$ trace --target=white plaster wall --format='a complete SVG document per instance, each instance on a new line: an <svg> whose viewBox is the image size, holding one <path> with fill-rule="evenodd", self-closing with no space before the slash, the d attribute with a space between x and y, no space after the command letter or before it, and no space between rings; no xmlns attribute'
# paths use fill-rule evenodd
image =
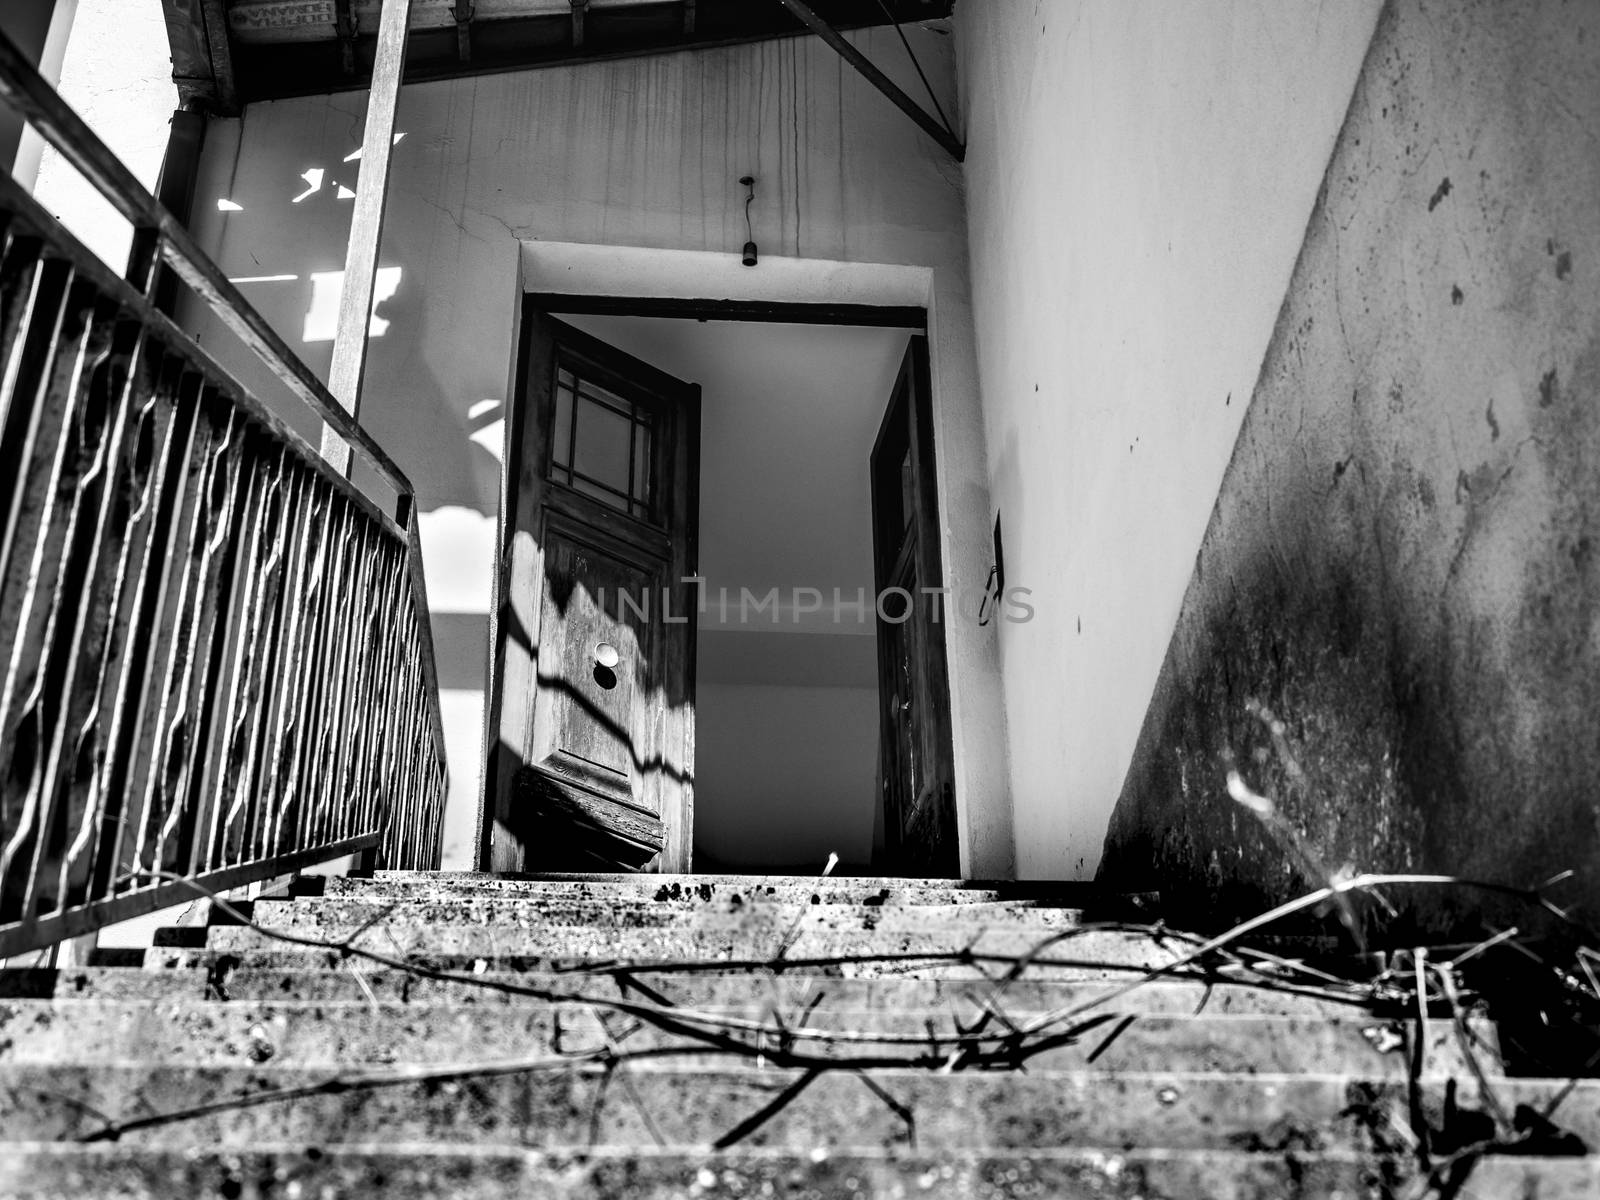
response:
<svg viewBox="0 0 1600 1200"><path fill-rule="evenodd" d="M962 170L822 43L808 39L414 86L404 91L381 264L400 271L394 295L378 307L382 333L372 343L362 420L417 481L425 514L449 507L450 527L458 537L494 521L501 471L482 434L506 399L522 240L561 241L737 255L746 237L741 174L759 179L752 217L765 271L777 273L784 257L917 266L931 271L930 311L947 581L959 589L981 589L988 570L988 494L971 329ZM305 340L317 274L341 269L354 179L365 97L350 93L252 106L239 121L213 125L198 190L199 236L245 291L315 369L326 372L331 343ZM952 628L950 655L964 867L971 873L1004 877L1012 868L1001 706L994 633L969 624ZM453 808L476 803L479 744L462 696L450 734ZM907 32L949 110L954 59L947 30L912 28ZM849 35L908 90L921 87L892 29ZM206 322L195 322L202 340L269 395L266 378ZM470 663L441 663L454 691L482 690ZM468 606L475 584L450 589Z"/></svg>
<svg viewBox="0 0 1600 1200"><path fill-rule="evenodd" d="M147 189L154 189L164 155L171 115L178 103L161 5L153 0L80 0L59 6L46 49L47 60L61 54L57 91ZM38 163L34 197L97 256L120 275L125 268L132 237L132 226L53 149L27 136L19 150L19 167Z"/></svg>
<svg viewBox="0 0 1600 1200"><path fill-rule="evenodd" d="M1204 5L1138 0L959 0L957 12L975 322L993 502L1002 513L1008 583L1032 588L1036 619L1000 629L1018 873L1030 877L1092 876L1205 527L1379 9L1379 0L1214 0Z"/></svg>
<svg viewBox="0 0 1600 1200"><path fill-rule="evenodd" d="M876 688L709 684L697 687L697 719L716 731L708 741L697 744L697 769L711 784L704 796L697 795L696 851L715 865L820 873L830 853L838 853L843 866L862 872L872 854L878 723ZM746 752L749 745L763 748L759 756Z"/></svg>

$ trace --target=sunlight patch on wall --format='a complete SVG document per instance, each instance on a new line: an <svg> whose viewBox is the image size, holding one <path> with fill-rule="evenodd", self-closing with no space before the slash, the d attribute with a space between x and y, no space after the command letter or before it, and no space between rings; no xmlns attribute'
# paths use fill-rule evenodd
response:
<svg viewBox="0 0 1600 1200"><path fill-rule="evenodd" d="M443 868L447 870L471 870L475 865L477 808L481 781L484 698L481 690L441 689L440 703L450 775L443 830Z"/></svg>
<svg viewBox="0 0 1600 1200"><path fill-rule="evenodd" d="M217 210L223 212L243 212L243 206L232 200L227 198L219 198L216 202Z"/></svg>
<svg viewBox="0 0 1600 1200"><path fill-rule="evenodd" d="M345 157L342 161L347 162L358 161L362 156L364 147L359 147ZM396 145L407 135L405 131L394 133L391 145Z"/></svg>
<svg viewBox="0 0 1600 1200"><path fill-rule="evenodd" d="M299 177L308 184L306 189L292 198L291 202L298 204L321 190L326 172L324 168L310 168Z"/></svg>
<svg viewBox="0 0 1600 1200"><path fill-rule="evenodd" d="M485 399L473 403L468 410L468 418L473 428L468 439L481 447L495 458L497 462L503 461L504 425L503 416L497 415L503 407L503 401L496 399Z"/></svg>
<svg viewBox="0 0 1600 1200"><path fill-rule="evenodd" d="M342 271L314 272L309 275L312 285L312 300L304 320L303 342L332 341L336 334L344 275ZM377 307L394 296L400 285L403 267L379 267L376 273L373 306L375 312ZM390 325L390 320L373 315L369 324L369 337L383 337Z"/></svg>
<svg viewBox="0 0 1600 1200"><path fill-rule="evenodd" d="M489 612L494 559L495 518L461 506L444 506L419 515L419 522L429 606L433 612L484 614Z"/></svg>

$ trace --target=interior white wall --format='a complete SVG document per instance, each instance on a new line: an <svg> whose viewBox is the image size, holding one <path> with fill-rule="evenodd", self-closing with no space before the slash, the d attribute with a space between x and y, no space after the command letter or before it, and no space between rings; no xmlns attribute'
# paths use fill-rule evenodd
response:
<svg viewBox="0 0 1600 1200"><path fill-rule="evenodd" d="M971 329L962 173L957 165L823 43L804 37L707 51L413 85L403 91L381 265L400 269L396 291L378 310L383 333L372 340L361 419L418 483L422 511L439 524L423 534L430 546L445 532L491 546L502 471L483 431L505 404L519 275L529 250L550 242L586 244L636 270L647 252L695 255L725 263L747 289L913 274L929 312L946 580L966 592L981 590L990 565L988 489ZM326 371L331 344L305 339L316 274L341 269L355 179L364 95L344 94L253 105L239 121L212 124L199 183L197 234L251 300L317 371ZM993 631L970 622L950 628L950 670L964 870L985 876L1011 873L1011 843L997 651ZM478 803L481 717L465 719L470 693L482 698L482 656L446 608L436 623L445 687L459 696L447 709L453 808ZM953 55L947 29L914 27L905 31L948 109L953 103ZM922 87L892 29L847 34L908 91ZM264 396L277 387L209 321L194 324L206 347L226 356ZM762 264L748 271L737 264L746 235L742 174L758 179L752 216ZM458 608L487 609L489 593L464 579L451 588Z"/></svg>
<svg viewBox="0 0 1600 1200"><path fill-rule="evenodd" d="M872 852L878 714L876 689L708 683L697 688L697 870L710 865L820 873L830 853L837 853L845 867L865 868ZM701 725L710 733L703 741L698 736Z"/></svg>
<svg viewBox="0 0 1600 1200"><path fill-rule="evenodd" d="M154 190L165 151L171 115L178 103L162 9L158 3L129 3L125 0L77 0L57 6L42 64L48 78L52 68L59 67L58 92L146 188ZM33 195L53 216L119 275L126 268L133 227L63 158L34 135L25 134L18 151L18 166L38 172Z"/></svg>
<svg viewBox="0 0 1600 1200"><path fill-rule="evenodd" d="M1008 581L1032 588L1036 619L1000 632L1018 871L1027 877L1091 876L1204 530L1379 9L1379 0L1223 0L1189 6L1157 0L961 0L956 9L978 356L994 504L1002 513Z"/></svg>

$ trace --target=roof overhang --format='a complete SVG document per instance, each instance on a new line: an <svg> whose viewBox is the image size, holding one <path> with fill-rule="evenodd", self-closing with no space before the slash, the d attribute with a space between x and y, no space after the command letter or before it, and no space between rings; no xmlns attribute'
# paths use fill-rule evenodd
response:
<svg viewBox="0 0 1600 1200"><path fill-rule="evenodd" d="M412 0L404 78L405 83L728 45L805 34L805 25L778 0ZM375 54L380 0L164 0L176 81L182 101L228 116L254 101L368 88ZM836 30L905 23L948 17L954 0L806 0L814 14Z"/></svg>

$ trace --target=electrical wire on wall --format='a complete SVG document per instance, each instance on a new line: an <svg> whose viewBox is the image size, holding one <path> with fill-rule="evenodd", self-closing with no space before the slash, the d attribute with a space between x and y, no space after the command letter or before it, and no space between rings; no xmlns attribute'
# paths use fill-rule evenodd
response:
<svg viewBox="0 0 1600 1200"><path fill-rule="evenodd" d="M757 266L758 258L757 245L753 237L753 229L750 209L754 198L754 177L746 174L738 181L748 189L745 205L745 215L747 230L747 240L743 249L742 264L748 267Z"/></svg>

